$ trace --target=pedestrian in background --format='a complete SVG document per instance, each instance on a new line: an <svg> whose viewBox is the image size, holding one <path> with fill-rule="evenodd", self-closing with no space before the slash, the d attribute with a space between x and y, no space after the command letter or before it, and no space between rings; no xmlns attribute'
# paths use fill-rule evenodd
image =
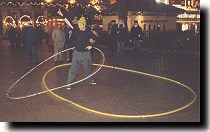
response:
<svg viewBox="0 0 210 132"><path fill-rule="evenodd" d="M130 31L130 42L134 43L133 44L134 54L137 55L138 55L140 51L139 52L140 48L140 43L141 45L143 37L142 30L142 29L139 25L137 20L135 20L133 25Z"/></svg>
<svg viewBox="0 0 210 132"><path fill-rule="evenodd" d="M14 27L12 26L10 26L8 32L8 37L10 48L13 54L15 52L16 44L16 32Z"/></svg>
<svg viewBox="0 0 210 132"><path fill-rule="evenodd" d="M17 26L15 27L16 37L16 47L18 51L21 47L21 30L19 26Z"/></svg>
<svg viewBox="0 0 210 132"><path fill-rule="evenodd" d="M37 50L37 36L38 36L37 32L33 27L31 23L29 23L28 27L25 27L24 31L24 35L23 37L24 43L26 46L28 50L29 56L29 63L30 65L35 64L35 65L39 63L38 61Z"/></svg>
<svg viewBox="0 0 210 132"><path fill-rule="evenodd" d="M117 45L116 39L117 31L117 25L115 20L112 20L111 23L109 33L110 42L108 46L109 46L110 50L112 55L115 55L116 51L117 47L116 49Z"/></svg>
<svg viewBox="0 0 210 132"><path fill-rule="evenodd" d="M38 35L38 39L37 37L38 41L38 45L41 46L42 44L42 42L45 36L43 27L41 26L43 25L40 25L36 27L36 28Z"/></svg>
<svg viewBox="0 0 210 132"><path fill-rule="evenodd" d="M61 25L60 24L56 24L55 27L55 28L52 33L52 38L54 42L54 54L56 54L62 51L64 47L65 40L65 36L64 32L61 28ZM60 64L58 63L63 63L63 53L60 53L60 54L54 57L55 65Z"/></svg>
<svg viewBox="0 0 210 132"><path fill-rule="evenodd" d="M64 27L65 41L65 46L64 44L65 49L67 49L73 47L74 47L74 43L75 43L73 36L73 31L66 23L65 29ZM68 52L67 50L67 62L71 62L72 60L72 58L73 50L69 50Z"/></svg>
<svg viewBox="0 0 210 132"><path fill-rule="evenodd" d="M122 58L124 54L124 46L127 40L128 36L128 32L127 28L126 28L123 20L120 20L119 19L117 28L116 33L117 48L117 58Z"/></svg>

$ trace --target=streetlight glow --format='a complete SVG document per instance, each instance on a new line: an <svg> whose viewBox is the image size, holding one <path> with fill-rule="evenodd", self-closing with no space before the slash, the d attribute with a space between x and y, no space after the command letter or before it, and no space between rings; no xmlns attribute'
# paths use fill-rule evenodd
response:
<svg viewBox="0 0 210 132"><path fill-rule="evenodd" d="M93 5L94 5L99 1L97 0L92 0L89 2Z"/></svg>
<svg viewBox="0 0 210 132"><path fill-rule="evenodd" d="M47 3L50 3L54 0L45 0Z"/></svg>
<svg viewBox="0 0 210 132"><path fill-rule="evenodd" d="M75 4L76 0L69 0L70 5L71 4Z"/></svg>

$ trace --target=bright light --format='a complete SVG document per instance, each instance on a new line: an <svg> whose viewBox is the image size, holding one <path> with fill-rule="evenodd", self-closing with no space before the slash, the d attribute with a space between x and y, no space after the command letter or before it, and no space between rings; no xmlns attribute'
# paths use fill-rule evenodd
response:
<svg viewBox="0 0 210 132"><path fill-rule="evenodd" d="M70 0L68 2L71 4L73 4L77 1L75 0Z"/></svg>
<svg viewBox="0 0 210 132"><path fill-rule="evenodd" d="M161 0L156 0L157 3L161 2L159 1Z"/></svg>
<svg viewBox="0 0 210 132"><path fill-rule="evenodd" d="M99 1L97 0L92 0L89 2L93 5L94 5Z"/></svg>
<svg viewBox="0 0 210 132"><path fill-rule="evenodd" d="M15 25L15 20L12 18L14 17L8 16L4 19L3 23L7 26L8 25L10 25L15 26L16 24ZM9 23L9 18L11 21Z"/></svg>
<svg viewBox="0 0 210 132"><path fill-rule="evenodd" d="M39 16L36 21L37 26L38 25L43 24L43 25L47 25L47 20L43 17L45 16Z"/></svg>
<svg viewBox="0 0 210 132"><path fill-rule="evenodd" d="M27 26L30 22L32 24L33 23L29 15L24 15L19 19L19 23L21 26L26 25ZM30 20L26 21L22 21L23 18L28 18Z"/></svg>
<svg viewBox="0 0 210 132"><path fill-rule="evenodd" d="M187 24L182 24L182 31L185 31L189 29L189 25Z"/></svg>
<svg viewBox="0 0 210 132"><path fill-rule="evenodd" d="M45 0L45 2L50 3L54 0Z"/></svg>
<svg viewBox="0 0 210 132"><path fill-rule="evenodd" d="M98 11L100 11L102 8L100 6L96 5L94 5L94 8Z"/></svg>

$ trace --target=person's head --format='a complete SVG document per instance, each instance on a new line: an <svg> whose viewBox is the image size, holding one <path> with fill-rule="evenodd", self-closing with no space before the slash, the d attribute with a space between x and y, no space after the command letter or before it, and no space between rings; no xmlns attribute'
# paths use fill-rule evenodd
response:
<svg viewBox="0 0 210 132"><path fill-rule="evenodd" d="M125 28L125 25L123 20L118 20L118 27L121 28Z"/></svg>
<svg viewBox="0 0 210 132"><path fill-rule="evenodd" d="M70 26L67 24L65 24L65 28L70 29Z"/></svg>
<svg viewBox="0 0 210 132"><path fill-rule="evenodd" d="M85 17L81 17L78 22L78 26L81 31L87 30L86 29L86 21Z"/></svg>
<svg viewBox="0 0 210 132"><path fill-rule="evenodd" d="M78 21L76 16L75 16L73 21L71 22L75 25L78 25Z"/></svg>
<svg viewBox="0 0 210 132"><path fill-rule="evenodd" d="M120 25L124 24L124 21L123 20L119 20L118 23Z"/></svg>
<svg viewBox="0 0 210 132"><path fill-rule="evenodd" d="M138 22L139 21L135 20L133 25L134 27L138 27Z"/></svg>
<svg viewBox="0 0 210 132"><path fill-rule="evenodd" d="M115 25L116 23L115 19L114 21L113 19L111 22L112 25Z"/></svg>
<svg viewBox="0 0 210 132"><path fill-rule="evenodd" d="M56 27L57 29L61 29L61 24L59 22Z"/></svg>

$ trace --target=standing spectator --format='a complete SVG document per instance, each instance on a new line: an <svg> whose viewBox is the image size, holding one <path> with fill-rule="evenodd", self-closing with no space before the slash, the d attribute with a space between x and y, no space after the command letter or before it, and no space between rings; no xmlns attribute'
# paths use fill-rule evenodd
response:
<svg viewBox="0 0 210 132"><path fill-rule="evenodd" d="M54 45L53 43L52 34L54 28L55 28L55 24L53 27L54 27L53 29L49 29L48 32L47 40L47 44L49 48L50 53L51 52L54 52L53 49L54 51L53 46Z"/></svg>
<svg viewBox="0 0 210 132"><path fill-rule="evenodd" d="M117 58L122 58L124 54L124 46L127 40L128 32L128 31L125 27L124 21L123 20L119 20L118 25L116 32L117 47Z"/></svg>
<svg viewBox="0 0 210 132"><path fill-rule="evenodd" d="M96 29L95 25L91 25L91 27L90 28L93 33L98 37L99 37L98 33Z"/></svg>
<svg viewBox="0 0 210 132"><path fill-rule="evenodd" d="M65 49L67 49L73 47L74 47L74 39L72 33L73 32L71 28L67 25L66 25L64 29L65 39L65 47L64 45ZM73 50L69 50L68 52L67 50L67 62L71 62L72 60L72 56Z"/></svg>
<svg viewBox="0 0 210 132"><path fill-rule="evenodd" d="M38 25L36 29L38 34L38 39L37 37L38 41L37 39L38 42L38 45L41 46L42 44L42 40L43 40L45 36L43 27L41 26L43 25L39 25L39 27Z"/></svg>
<svg viewBox="0 0 210 132"><path fill-rule="evenodd" d="M16 41L15 43L16 39L16 32L14 27L12 26L10 26L9 29L8 34L8 38L10 45L11 51L14 52L15 52L15 48L16 46L15 45Z"/></svg>
<svg viewBox="0 0 210 132"><path fill-rule="evenodd" d="M62 51L64 47L65 39L64 31L62 29L61 31L61 26L62 25L59 24L55 25L55 28L52 33L52 38L54 42L54 54L56 54ZM60 54L56 56L55 56L54 60L56 65L59 63L62 63L63 61L63 55L62 53Z"/></svg>
<svg viewBox="0 0 210 132"><path fill-rule="evenodd" d="M116 43L117 28L117 25L115 20L113 20L112 19L109 33L110 39L110 43L109 47L111 51L112 55L113 53L113 56L116 50L117 41Z"/></svg>
<svg viewBox="0 0 210 132"><path fill-rule="evenodd" d="M19 49L21 48L21 31L20 27L17 26L15 29L16 35L15 40L16 38L15 42L16 40L16 48Z"/></svg>
<svg viewBox="0 0 210 132"><path fill-rule="evenodd" d="M29 61L30 66L32 64L38 64L37 48L37 33L35 29L33 27L31 23L29 23L29 26L24 29L24 35L23 37L24 43L26 46L28 50L30 61L29 59L30 63Z"/></svg>
<svg viewBox="0 0 210 132"><path fill-rule="evenodd" d="M21 39L23 47L26 47L26 45L24 41L24 38L26 30L28 27L25 25L24 25L21 31Z"/></svg>
<svg viewBox="0 0 210 132"><path fill-rule="evenodd" d="M142 29L139 25L137 20L135 20L133 25L130 31L130 41L133 42L133 43L134 52L137 56L140 48L140 45L142 41L143 34L142 33Z"/></svg>

